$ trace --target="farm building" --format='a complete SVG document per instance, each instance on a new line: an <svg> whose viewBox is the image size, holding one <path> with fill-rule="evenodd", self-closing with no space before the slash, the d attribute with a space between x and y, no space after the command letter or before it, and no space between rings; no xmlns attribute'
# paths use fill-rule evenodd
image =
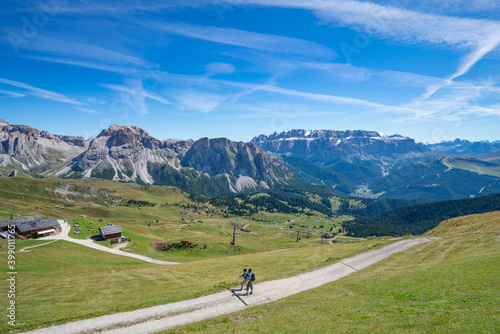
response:
<svg viewBox="0 0 500 334"><path fill-rule="evenodd" d="M121 235L123 231L120 225L113 225L111 226L105 226L100 228L100 233L101 237L110 243L116 243L121 242Z"/></svg>
<svg viewBox="0 0 500 334"><path fill-rule="evenodd" d="M48 220L42 220L20 224L16 226L16 232L20 235L30 238L34 238L43 236L53 234L60 229L60 223L55 219L50 219Z"/></svg>
<svg viewBox="0 0 500 334"><path fill-rule="evenodd" d="M21 224L30 223L36 222L44 220L43 216L37 216L33 217L29 216L24 216L26 217L19 217L11 219L0 220L0 231L6 231L8 230L8 226L11 225L17 226Z"/></svg>

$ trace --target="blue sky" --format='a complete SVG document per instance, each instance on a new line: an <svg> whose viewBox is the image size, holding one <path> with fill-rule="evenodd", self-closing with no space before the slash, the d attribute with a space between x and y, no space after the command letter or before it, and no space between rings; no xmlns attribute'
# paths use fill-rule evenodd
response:
<svg viewBox="0 0 500 334"><path fill-rule="evenodd" d="M497 0L432 0L412 1L290 0L142 1L88 1L68 0L4 1L0 4L0 117L12 124L27 124L53 133L93 137L113 123L140 126L158 139L179 138L223 137L246 141L257 135L298 128L343 130L362 129L409 136L425 143L458 138L476 140L500 140L500 6Z"/></svg>

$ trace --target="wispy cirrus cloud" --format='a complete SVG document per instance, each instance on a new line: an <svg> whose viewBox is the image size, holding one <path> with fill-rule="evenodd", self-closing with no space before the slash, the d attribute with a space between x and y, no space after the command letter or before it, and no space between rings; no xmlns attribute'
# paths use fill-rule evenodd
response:
<svg viewBox="0 0 500 334"><path fill-rule="evenodd" d="M78 42L72 40L62 39L46 36L40 36L30 43L26 44L25 49L42 52L45 54L50 54L58 56L70 57L70 59L82 59L103 62L101 63L116 65L123 65L137 67L145 67L151 64L137 57L90 44Z"/></svg>
<svg viewBox="0 0 500 334"><path fill-rule="evenodd" d="M186 109L198 111L205 114L210 112L216 109L227 97L224 95L192 90L180 90L175 92L175 98L180 105L181 109Z"/></svg>
<svg viewBox="0 0 500 334"><path fill-rule="evenodd" d="M232 65L228 63L216 62L214 62L207 65L206 66L207 76L211 76L217 74L230 74L235 72L235 67Z"/></svg>
<svg viewBox="0 0 500 334"><path fill-rule="evenodd" d="M177 83L182 82L193 85L212 87L217 86L226 86L239 88L243 90L239 95L244 95L253 94L259 92L265 92L294 97L310 100L330 103L335 104L364 106L372 110L391 112L397 112L412 113L417 112L413 109L405 106L401 107L397 106L386 105L358 98L316 93L286 88L271 84L260 84L236 81L217 79L199 76L177 74L167 73L163 73L165 81L175 82Z"/></svg>
<svg viewBox="0 0 500 334"><path fill-rule="evenodd" d="M133 76L146 69L154 67L154 64L132 55L125 53L85 43L78 42L68 39L62 39L45 36L39 36L30 43L23 45L24 49L31 52L25 54L21 57L47 62L63 64L105 71L129 76Z"/></svg>
<svg viewBox="0 0 500 334"><path fill-rule="evenodd" d="M1 90L0 90L0 94L9 95L7 96L14 97L23 97L27 95L23 94L13 91Z"/></svg>
<svg viewBox="0 0 500 334"><path fill-rule="evenodd" d="M90 114L98 114L100 113L92 109L80 107L76 107L75 109L76 109L83 112Z"/></svg>
<svg viewBox="0 0 500 334"><path fill-rule="evenodd" d="M128 79L125 81L125 85L105 84L99 84L103 87L121 93L121 94L118 98L124 103L125 103L131 108L136 109L139 115L144 115L149 113L146 103L146 98L150 99L155 100L164 104L171 104L168 100L157 94L152 92L145 89L143 84L140 80L134 79Z"/></svg>
<svg viewBox="0 0 500 334"><path fill-rule="evenodd" d="M59 102L77 105L85 105L85 103L80 102L70 98L62 94L32 86L28 84L16 81L3 78L0 78L0 83L11 86L17 87L23 89L23 94L29 95L44 99L47 99ZM20 97L19 95L15 97Z"/></svg>
<svg viewBox="0 0 500 334"><path fill-rule="evenodd" d="M408 43L420 43L443 44L465 47L480 46L484 40L496 35L500 24L494 21L454 17L423 13L415 11L363 1L347 0L312 0L308 1L294 0L227 0L227 2L236 5L250 4L274 7L293 8L308 10L312 11L316 16L334 25L358 28L369 34Z"/></svg>
<svg viewBox="0 0 500 334"><path fill-rule="evenodd" d="M464 48L472 50L469 54L465 56L455 72L448 76L442 84L430 86L422 96L426 100L440 89L447 86L455 79L465 74L488 53L498 48L500 44L500 23L489 20L454 17L423 13L406 9L360 1L348 0L313 0L309 1L293 0L226 0L235 5L250 4L266 6L303 9L312 11L316 16L336 26L343 26L358 29L374 37L391 39L403 43L444 45L456 48Z"/></svg>
<svg viewBox="0 0 500 334"><path fill-rule="evenodd" d="M284 53L293 54L316 57L327 57L329 58L337 56L334 51L322 45L312 42L291 37L279 36L229 28L222 28L210 26L204 26L181 23L173 23L165 22L158 25L159 29L170 33L192 38L224 44L237 46L269 52Z"/></svg>

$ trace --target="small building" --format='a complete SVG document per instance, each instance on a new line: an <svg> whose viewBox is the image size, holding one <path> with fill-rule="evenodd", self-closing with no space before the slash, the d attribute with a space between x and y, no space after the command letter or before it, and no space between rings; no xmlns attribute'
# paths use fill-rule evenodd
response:
<svg viewBox="0 0 500 334"><path fill-rule="evenodd" d="M60 228L59 222L55 219L51 219L47 220L43 220L31 222L20 224L16 226L16 231L18 234L28 238L35 238L48 235L53 234Z"/></svg>
<svg viewBox="0 0 500 334"><path fill-rule="evenodd" d="M100 228L100 234L102 238L110 243L117 243L121 242L121 235L123 231L120 225L113 225L111 226L105 226Z"/></svg>

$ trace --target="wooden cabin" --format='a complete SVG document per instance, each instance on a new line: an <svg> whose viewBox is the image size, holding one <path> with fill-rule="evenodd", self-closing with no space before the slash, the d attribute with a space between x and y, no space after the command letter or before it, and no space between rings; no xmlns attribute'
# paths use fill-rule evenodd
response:
<svg viewBox="0 0 500 334"><path fill-rule="evenodd" d="M121 242L121 235L123 231L120 225L113 225L111 226L105 226L100 228L100 234L102 238L110 243L117 243Z"/></svg>

